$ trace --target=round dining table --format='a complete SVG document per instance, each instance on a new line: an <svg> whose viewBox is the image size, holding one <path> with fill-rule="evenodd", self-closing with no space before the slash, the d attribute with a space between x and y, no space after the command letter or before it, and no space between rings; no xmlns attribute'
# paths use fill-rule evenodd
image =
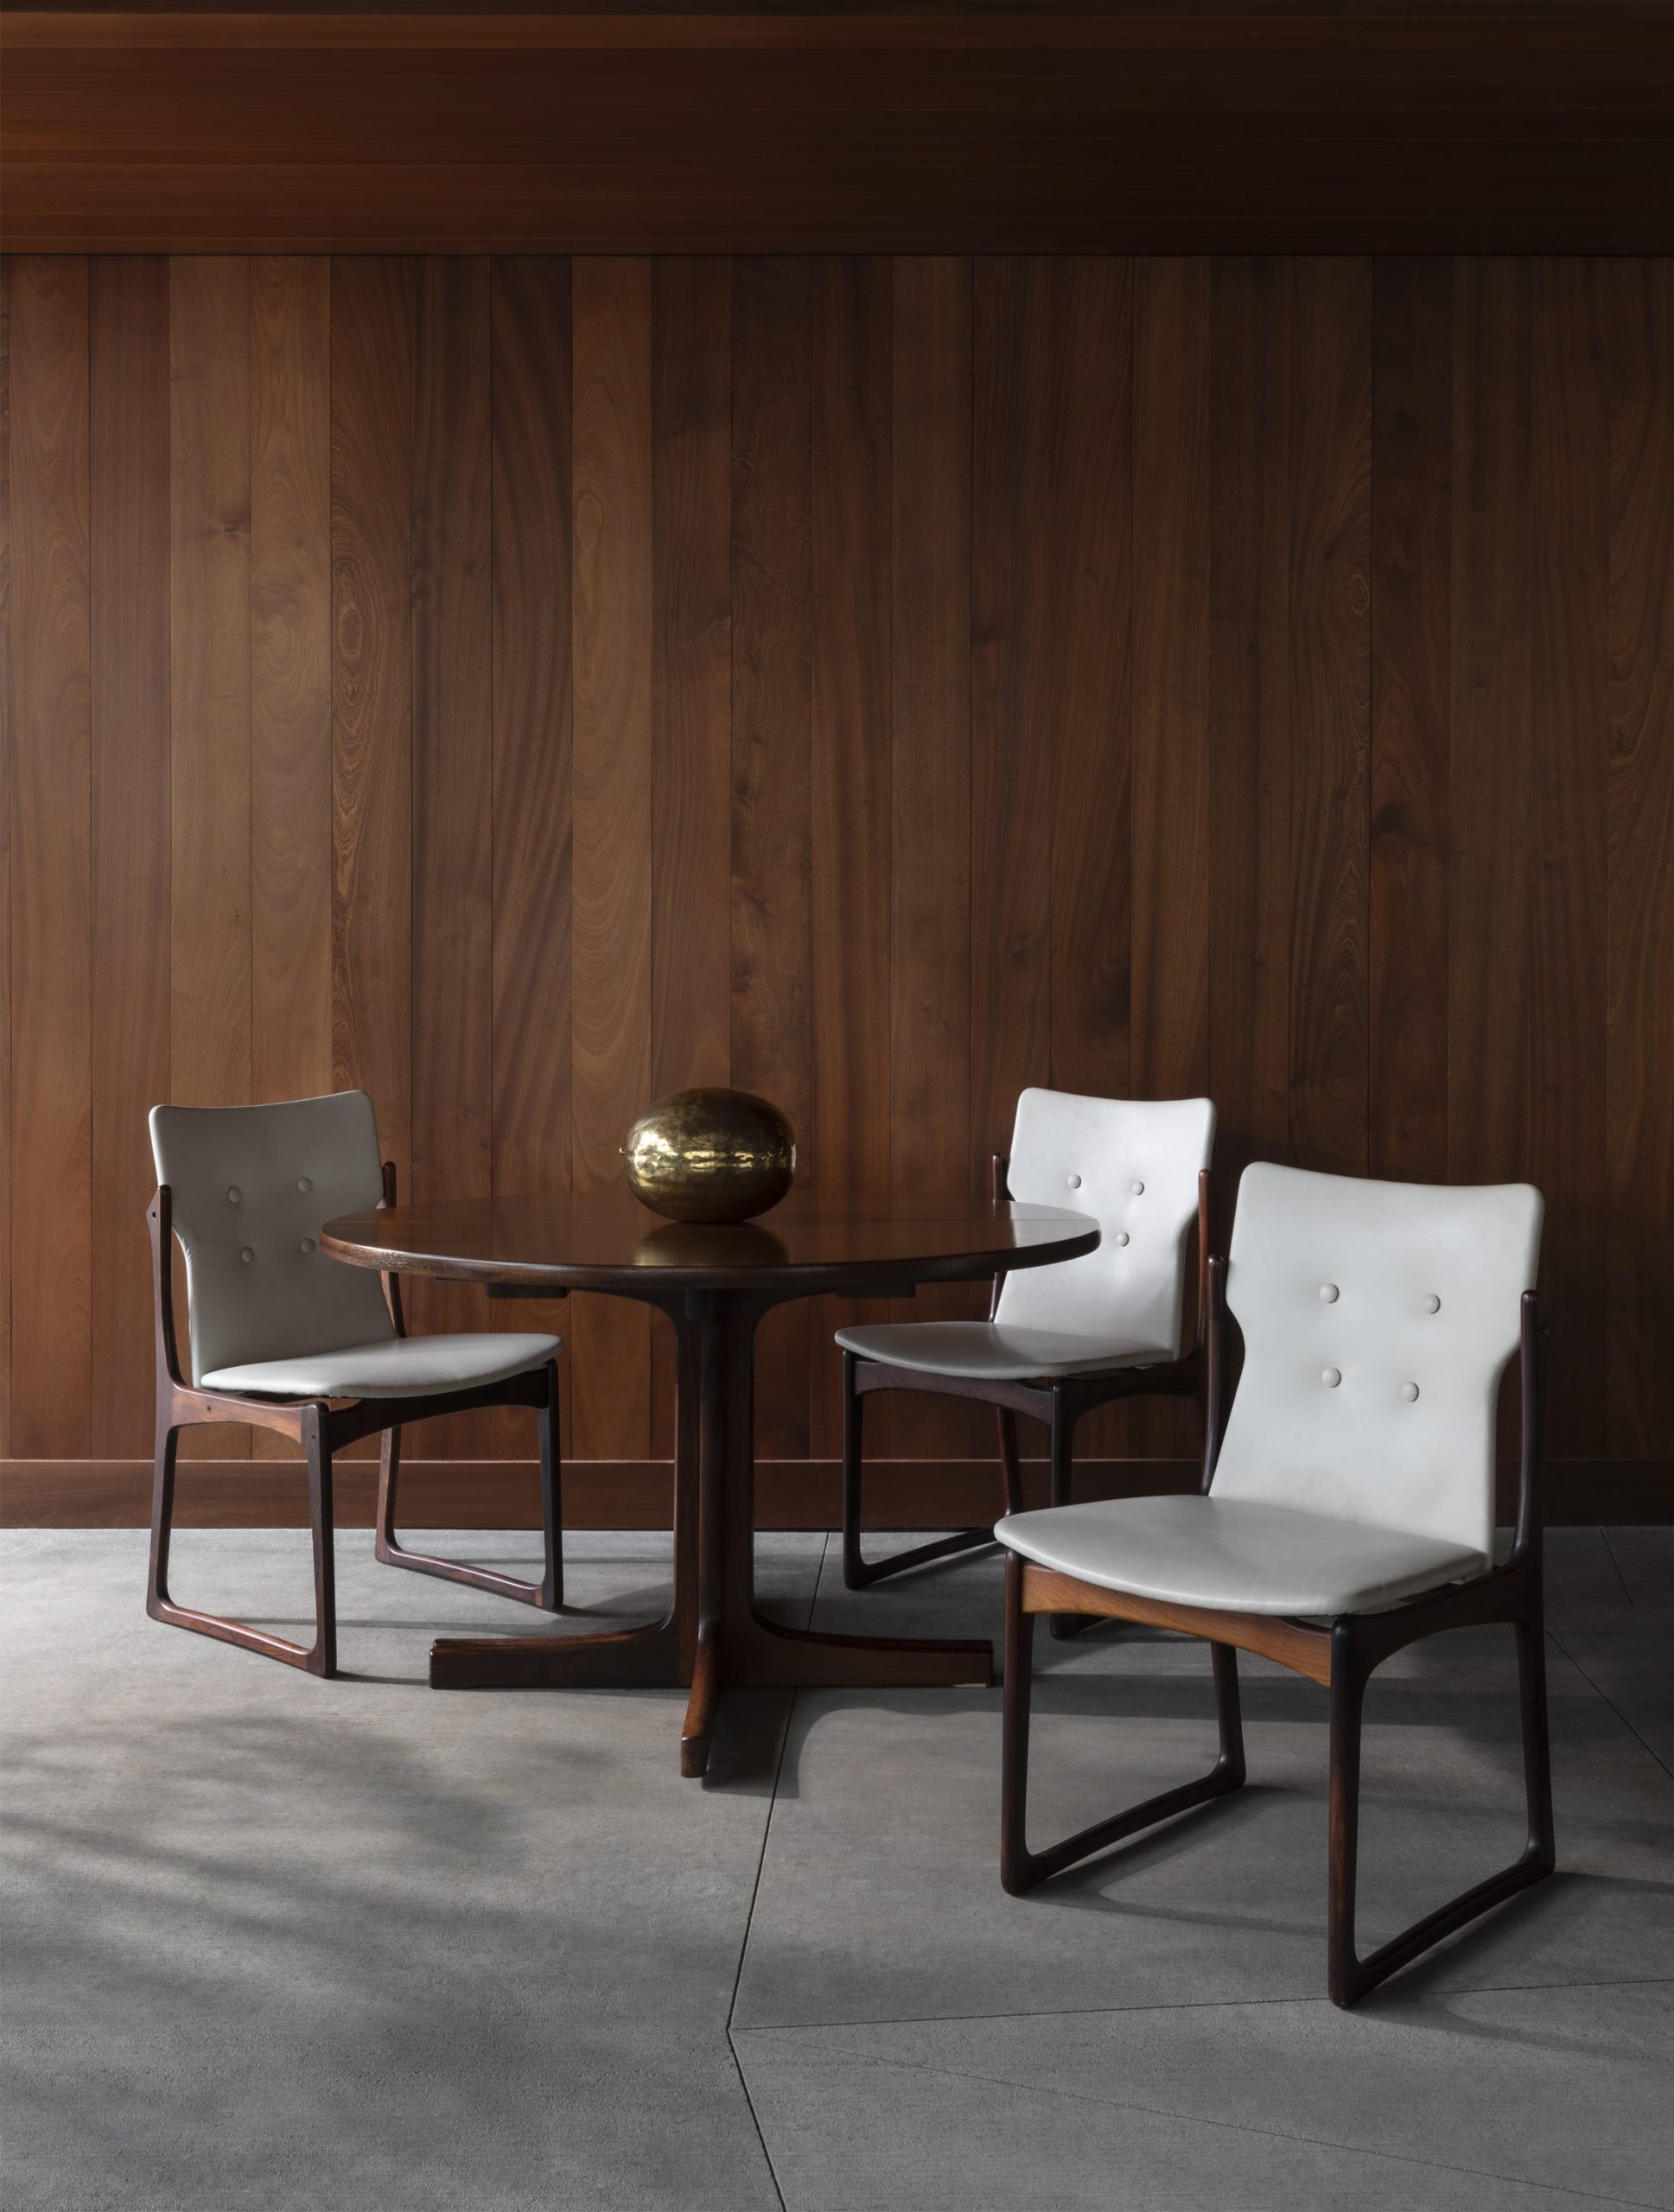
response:
<svg viewBox="0 0 1674 2212"><path fill-rule="evenodd" d="M621 1188L575 1196L542 1195L394 1206L329 1221L319 1241L336 1259L367 1268L485 1285L490 1297L557 1297L578 1290L639 1300L669 1316L678 1345L672 1599L662 1619L626 1630L439 1639L430 1651L432 1688L690 1686L679 1754L683 1775L704 1774L722 1688L727 1683L822 1687L987 1687L992 1680L993 1648L985 1641L860 1637L795 1628L764 1618L754 1597L754 1350L758 1323L776 1305L822 1294L878 1299L910 1296L920 1283L971 1281L1077 1257L1098 1245L1098 1224L1086 1215L1015 1202L869 1208L796 1192L759 1220L718 1227L662 1221Z"/></svg>

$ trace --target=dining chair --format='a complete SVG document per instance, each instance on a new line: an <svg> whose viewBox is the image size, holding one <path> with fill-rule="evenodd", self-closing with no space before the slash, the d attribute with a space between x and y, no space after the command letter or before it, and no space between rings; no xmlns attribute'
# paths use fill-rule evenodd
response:
<svg viewBox="0 0 1674 2212"><path fill-rule="evenodd" d="M1243 1175L1229 1258L1210 1262L1207 1422L1201 1492L1092 1503L1020 1514L996 1530L1010 1554L1007 1567L1001 1879L1014 1895L1161 1821L1241 1787L1245 1777L1236 1653L1256 1651L1329 1690L1328 1993L1345 2007L1451 1932L1553 1871L1555 1859L1544 1668L1540 1508L1545 1335L1535 1293L1544 1202L1532 1186L1431 1187L1336 1177L1258 1163ZM1484 1623L1512 1625L1518 1651L1527 1835L1520 1857L1360 1959L1354 1942L1360 1738L1365 1684L1382 1661L1422 1637ZM1068 1609L1179 1630L1210 1643L1219 1738L1219 1758L1206 1777L1161 1794L1037 1852L1026 1840L1033 1616ZM1513 1352L1521 1351L1521 1475L1514 1532L1505 1563L1493 1565L1494 1448L1499 1385ZM1229 1418L1224 1413L1230 1313L1242 1332L1244 1361Z"/></svg>
<svg viewBox="0 0 1674 2212"><path fill-rule="evenodd" d="M968 1529L870 1561L862 1553L864 1400L880 1391L915 1391L976 1401L996 1407L1006 1512L1022 1507L1015 1416L1023 1413L1048 1427L1051 1503L1064 1505L1071 1497L1073 1432L1086 1412L1118 1398L1202 1395L1203 1269L1206 1258L1214 1107L1208 1098L1149 1102L1106 1099L1030 1087L1020 1094L1010 1154L992 1158L992 1196L1092 1214L1102 1226L1099 1248L1079 1258L996 1278L988 1319L845 1326L836 1333L843 1355L843 1557L845 1585L856 1590L902 1570L995 1541L992 1526ZM1188 1233L1195 1224L1199 1293L1193 1340L1182 1343ZM1088 1624L1066 1618L1053 1623L1059 1635Z"/></svg>
<svg viewBox="0 0 1674 2212"><path fill-rule="evenodd" d="M216 1637L324 1676L336 1670L332 1477L334 1455L358 1438L383 1433L374 1548L379 1560L555 1611L562 1605L556 1337L537 1334L405 1334L398 1281L337 1262L318 1248L321 1224L337 1215L394 1204L395 1167L380 1160L372 1104L366 1093L352 1091L290 1102L223 1109L154 1107L149 1122L159 1185L150 1206L156 1340L156 1436L148 1608L151 1618ZM307 1458L315 1604L315 1638L309 1646L175 1603L168 1591L178 1440L183 1428L217 1422L266 1427L298 1442ZM537 1411L544 1553L538 1584L404 1548L395 1530L402 1427L417 1421L498 1406L529 1406ZM184 1250L191 1383L181 1378L174 1306L172 1245L176 1237Z"/></svg>

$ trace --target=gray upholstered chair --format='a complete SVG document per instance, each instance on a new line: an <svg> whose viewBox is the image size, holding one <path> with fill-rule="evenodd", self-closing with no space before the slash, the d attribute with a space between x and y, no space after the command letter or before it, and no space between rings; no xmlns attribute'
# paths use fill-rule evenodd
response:
<svg viewBox="0 0 1674 2212"><path fill-rule="evenodd" d="M1050 1497L1055 1505L1069 1500L1074 1427L1088 1410L1120 1397L1201 1394L1202 1271L1207 1255L1209 1179L1216 1115L1209 1099L1126 1102L1028 1088L1019 1097L1010 1155L994 1158L994 1197L1087 1212L1101 1223L1101 1245L1092 1253L1049 1267L1015 1272L996 1281L989 1320L919 1322L847 1327L836 1333L843 1352L843 1568L846 1585L856 1589L902 1569L993 1541L992 1528L972 1529L870 1562L861 1554L863 1400L877 1391L913 1390L975 1400L996 1406L1007 1511L1022 1507L1015 1419L1022 1412L1049 1428ZM1182 1343L1188 1236L1195 1225L1200 1289L1194 1342Z"/></svg>
<svg viewBox="0 0 1674 2212"><path fill-rule="evenodd" d="M1201 1494L1111 1500L1016 1515L996 1530L1008 1549L1002 1878L1013 1893L1185 1808L1240 1787L1244 1777L1235 1652L1259 1652L1328 1688L1330 1704L1328 1993L1346 2005L1452 1930L1552 1871L1554 1850L1545 1691L1539 1500L1544 1337L1534 1294L1544 1205L1531 1186L1429 1187L1339 1178L1256 1164L1243 1177L1229 1260L1211 1262L1208 1428ZM1515 1628L1519 1669L1528 1840L1520 1858L1360 1960L1354 1938L1360 1718L1366 1680L1386 1656L1424 1636L1486 1622ZM1212 1772L1036 1853L1027 1846L1026 1812L1033 1615L1068 1610L1159 1625L1205 1638L1211 1645L1221 1748ZM1496 1405L1503 1372L1521 1349L1521 1480L1509 1557L1493 1566ZM1229 1419L1224 1412L1229 1309L1243 1332L1244 1363Z"/></svg>
<svg viewBox="0 0 1674 2212"><path fill-rule="evenodd" d="M372 1101L361 1091L229 1109L155 1107L149 1120L159 1186L150 1208L156 1328L156 1446L148 1610L152 1618L217 1637L326 1676L335 1671L332 1483L333 1453L361 1436L383 1432L375 1549L379 1559L553 1611L562 1604L556 1337L537 1334L405 1334L397 1282L334 1261L317 1248L320 1226L333 1217L393 1203L394 1169L380 1160ZM212 1422L265 1427L296 1440L307 1454L316 1608L315 1637L310 1647L176 1604L168 1591L178 1437L181 1428ZM545 1552L539 1584L403 1549L394 1530L401 1427L418 1420L500 1405L525 1405L538 1411ZM191 1382L180 1373L173 1296L172 1242L177 1236L186 1256Z"/></svg>

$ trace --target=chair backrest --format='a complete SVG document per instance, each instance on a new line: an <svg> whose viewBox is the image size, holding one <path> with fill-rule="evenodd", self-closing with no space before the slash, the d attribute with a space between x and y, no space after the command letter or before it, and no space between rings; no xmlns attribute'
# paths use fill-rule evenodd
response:
<svg viewBox="0 0 1674 2212"><path fill-rule="evenodd" d="M1199 1173L1210 1165L1216 1118L1210 1099L1127 1102L1028 1088L1019 1097L1007 1181L1015 1199L1088 1213L1101 1224L1101 1243L1095 1252L1052 1266L1009 1273L1002 1286L995 1319L1001 1323L1065 1332L1155 1352L1161 1359L1179 1357L1186 1274L1186 1230L1197 1219Z"/></svg>
<svg viewBox="0 0 1674 2212"><path fill-rule="evenodd" d="M154 1107L149 1118L158 1182L170 1187L173 1226L186 1255L192 1382L232 1363L305 1355L387 1339L394 1329L377 1274L336 1262L318 1249L319 1228L332 1217L375 1207L383 1194L382 1169L372 1101L358 1090L291 1102L223 1109Z"/></svg>
<svg viewBox="0 0 1674 2212"><path fill-rule="evenodd" d="M1544 1204L1532 1185L1430 1186L1324 1175L1259 1162L1246 1168L1240 1185L1226 1276L1227 1300L1244 1336L1244 1364L1212 1482L1213 1495L1264 1501L1462 1544L1487 1557L1493 1546L1495 1414L1499 1377L1519 1342L1522 1294L1536 1286Z"/></svg>

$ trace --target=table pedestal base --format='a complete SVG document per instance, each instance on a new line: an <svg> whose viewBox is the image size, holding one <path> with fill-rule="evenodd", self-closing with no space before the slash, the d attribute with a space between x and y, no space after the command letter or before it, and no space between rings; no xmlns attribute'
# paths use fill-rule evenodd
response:
<svg viewBox="0 0 1674 2212"><path fill-rule="evenodd" d="M663 1620L643 1627L598 1634L437 1640L431 1649L430 1678L432 1688L691 1687L679 1753L683 1776L705 1773L722 1688L728 1684L786 1687L988 1687L992 1681L992 1645L983 1640L903 1640L842 1635L787 1627L762 1618L754 1602L753 1339L761 1314L782 1300L769 1292L717 1290L656 1300L675 1323L678 1344L678 1402L675 1479L673 1604Z"/></svg>

